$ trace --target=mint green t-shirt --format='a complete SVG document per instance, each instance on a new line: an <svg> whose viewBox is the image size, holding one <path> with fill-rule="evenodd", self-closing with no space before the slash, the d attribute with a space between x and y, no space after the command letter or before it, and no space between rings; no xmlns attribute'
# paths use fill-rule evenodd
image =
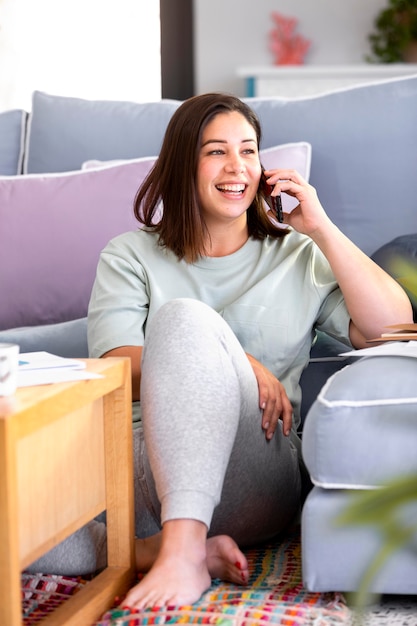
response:
<svg viewBox="0 0 417 626"><path fill-rule="evenodd" d="M311 239L294 231L279 239L266 238L262 241L249 239L244 246L234 253L223 257L205 257L192 264L179 260L172 252L158 245L158 236L144 229L123 234L110 241L101 254L89 307L88 337L90 356L97 357L114 348L126 345L143 345L148 321L165 302L178 297L189 297L205 302L220 314L231 327L245 351L263 363L283 384L294 409L294 420L297 427L300 421L301 392L298 379L308 362L315 329L322 330L349 345L349 317L344 300L327 260Z"/></svg>

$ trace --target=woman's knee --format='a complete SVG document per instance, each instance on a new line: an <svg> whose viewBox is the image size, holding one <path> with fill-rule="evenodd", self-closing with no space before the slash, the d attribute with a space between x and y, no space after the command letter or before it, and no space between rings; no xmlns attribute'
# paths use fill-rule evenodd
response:
<svg viewBox="0 0 417 626"><path fill-rule="evenodd" d="M164 332L183 329L186 330L193 326L201 326L207 324L222 324L223 320L219 314L206 304L198 300L190 298L177 298L167 302L161 306L152 319L147 331L150 332L160 329Z"/></svg>

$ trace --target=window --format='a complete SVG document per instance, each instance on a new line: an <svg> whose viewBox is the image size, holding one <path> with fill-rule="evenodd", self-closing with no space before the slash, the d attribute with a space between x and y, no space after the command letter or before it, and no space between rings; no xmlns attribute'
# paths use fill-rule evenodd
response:
<svg viewBox="0 0 417 626"><path fill-rule="evenodd" d="M0 18L1 25L0 36L0 109L23 108L29 110L32 90L41 90L50 94L98 99L145 101L160 100L161 93L159 0L2 0Z"/></svg>

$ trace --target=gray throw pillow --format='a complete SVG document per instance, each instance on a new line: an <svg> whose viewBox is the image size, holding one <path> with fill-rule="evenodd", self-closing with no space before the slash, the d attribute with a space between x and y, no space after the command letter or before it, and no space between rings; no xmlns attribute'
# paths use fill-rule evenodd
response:
<svg viewBox="0 0 417 626"><path fill-rule="evenodd" d="M51 95L36 90L32 97L32 109L29 117L23 173L35 173L60 172L80 169L85 161L95 159L104 161L119 159L131 159L159 154L166 127L170 119L180 102L168 99L150 103L140 103L120 101L90 100Z"/></svg>
<svg viewBox="0 0 417 626"><path fill-rule="evenodd" d="M13 176L21 173L23 157L24 136L27 114L24 110L17 109L0 113L0 175L7 176Z"/></svg>

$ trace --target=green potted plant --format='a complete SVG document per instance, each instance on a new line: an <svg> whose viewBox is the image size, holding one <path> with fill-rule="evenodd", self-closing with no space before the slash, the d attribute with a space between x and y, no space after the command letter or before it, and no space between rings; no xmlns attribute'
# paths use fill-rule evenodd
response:
<svg viewBox="0 0 417 626"><path fill-rule="evenodd" d="M375 20L375 30L368 38L372 48L373 56L366 59L371 62L393 63L398 62L417 62L417 0L389 0L388 6L379 13Z"/></svg>

